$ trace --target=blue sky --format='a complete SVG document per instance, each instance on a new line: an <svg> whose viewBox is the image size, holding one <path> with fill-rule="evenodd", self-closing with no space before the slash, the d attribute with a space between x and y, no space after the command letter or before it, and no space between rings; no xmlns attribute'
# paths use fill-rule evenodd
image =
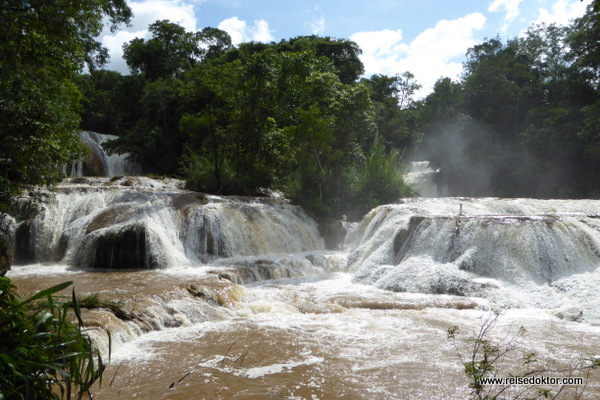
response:
<svg viewBox="0 0 600 400"><path fill-rule="evenodd" d="M448 76L458 79L466 50L485 39L499 35L504 41L523 33L531 24L540 22L566 24L570 19L582 16L591 0L349 0L342 1L324 0L136 0L129 2L135 15L131 25L115 33L105 32L100 39L109 49L111 60L108 68L127 73L127 68L122 58L122 44L136 37L149 38L147 26L158 19L168 19L185 27L188 31L199 30L207 26L218 27L229 32L235 44L252 40L267 42L314 34L355 40L363 50L362 59L368 76L375 73L394 75L410 70L423 87L418 96L423 96L430 92L432 85L438 78Z"/></svg>

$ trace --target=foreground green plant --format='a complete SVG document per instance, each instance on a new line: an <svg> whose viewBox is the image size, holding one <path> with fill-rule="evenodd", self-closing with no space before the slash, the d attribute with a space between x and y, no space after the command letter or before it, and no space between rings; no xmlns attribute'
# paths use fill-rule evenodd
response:
<svg viewBox="0 0 600 400"><path fill-rule="evenodd" d="M455 326L448 329L448 337L453 343L461 362L464 367L464 372L468 379L471 392L471 398L479 400L513 400L554 399L581 399L585 391L591 372L600 366L600 360L596 358L590 358L578 357L570 366L557 368L537 358L536 354L532 352L524 352L522 346L522 339L526 333L525 329L521 327L515 331L512 327L500 340L492 340L490 337L500 315L494 313L481 326L477 336L467 338L466 342L468 347L466 351L460 348L458 342L459 327ZM583 385L568 387L562 384L513 384L506 382L502 378L513 378L525 381L529 378L540 377L548 377L571 378L582 378ZM520 356L521 361L513 361Z"/></svg>
<svg viewBox="0 0 600 400"><path fill-rule="evenodd" d="M90 388L96 381L101 382L103 372L105 368L101 355L94 348L90 339L84 332L79 304L74 292L71 298L55 295L73 283L66 282L38 292L24 299L17 295L15 287L8 278L0 276L0 400L21 399L81 399L87 394L91 399ZM76 323L69 322L75 316Z"/></svg>

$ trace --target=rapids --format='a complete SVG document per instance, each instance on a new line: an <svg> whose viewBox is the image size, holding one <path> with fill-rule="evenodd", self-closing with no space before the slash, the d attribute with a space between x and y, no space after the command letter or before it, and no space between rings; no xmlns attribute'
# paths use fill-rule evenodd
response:
<svg viewBox="0 0 600 400"><path fill-rule="evenodd" d="M561 368L600 353L600 201L578 200L484 199L453 198L411 199L376 208L350 229L342 250L327 250L317 223L301 209L280 198L249 198L213 196L184 190L179 180L136 177L67 179L55 189L31 191L14 202L20 218L1 216L0 237L13 246L17 264L7 273L23 294L71 279L80 297L97 293L103 304L84 312L88 332L104 355L109 351L106 330L111 332L113 352L102 386L94 389L95 399L135 398L154 399L450 399L468 399L469 389L456 350L446 336L449 327L460 326L462 355L468 354L470 341L493 310L502 312L489 339L500 341L521 325L528 331L519 341L515 355L503 364L500 377L519 370L521 356L533 351L544 362ZM599 398L600 377L592 374L584 398Z"/></svg>

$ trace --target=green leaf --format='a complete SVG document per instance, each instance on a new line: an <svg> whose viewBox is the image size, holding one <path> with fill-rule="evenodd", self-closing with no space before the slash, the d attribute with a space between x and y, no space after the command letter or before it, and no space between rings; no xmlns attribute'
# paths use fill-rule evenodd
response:
<svg viewBox="0 0 600 400"><path fill-rule="evenodd" d="M50 296L64 289L73 284L73 281L68 281L40 291L28 298L18 303L18 306L21 306L44 297Z"/></svg>

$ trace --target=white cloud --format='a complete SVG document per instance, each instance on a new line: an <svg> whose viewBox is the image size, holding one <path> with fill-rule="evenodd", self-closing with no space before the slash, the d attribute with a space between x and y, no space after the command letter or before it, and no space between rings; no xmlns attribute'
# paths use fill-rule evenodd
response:
<svg viewBox="0 0 600 400"><path fill-rule="evenodd" d="M246 22L241 20L237 17L233 17L224 20L218 25L218 29L226 31L230 36L234 45L241 43L244 39L244 33L247 29Z"/></svg>
<svg viewBox="0 0 600 400"><path fill-rule="evenodd" d="M326 25L326 20L324 15L321 11L321 7L317 4L314 8L306 10L308 15L309 15L305 24L305 28L309 29L313 35L321 35L324 33Z"/></svg>
<svg viewBox="0 0 600 400"><path fill-rule="evenodd" d="M350 36L351 40L357 43L362 50L361 60L365 67L366 74L370 75L375 73L394 74L399 71L397 69L402 57L407 57L409 46L402 42L402 30L381 30L383 31L359 32Z"/></svg>
<svg viewBox="0 0 600 400"><path fill-rule="evenodd" d="M321 35L325 31L325 27L326 23L324 16L312 22L310 26L312 34L317 35Z"/></svg>
<svg viewBox="0 0 600 400"><path fill-rule="evenodd" d="M353 34L350 38L358 44L363 51L361 59L365 67L366 76L376 73L392 75L408 71L414 74L417 80L423 87L417 94L417 98L424 96L430 92L436 80L443 77L457 78L462 70L462 63L453 59L463 56L469 48L478 43L473 37L474 31L483 29L486 19L482 13L474 13L452 21L441 20L435 26L422 32L410 43L402 42L402 30L387 30L372 32L361 32Z"/></svg>
<svg viewBox="0 0 600 400"><path fill-rule="evenodd" d="M251 34L252 40L262 42L266 42L275 41L274 37L271 33L268 22L262 19L254 22L254 27L250 30Z"/></svg>
<svg viewBox="0 0 600 400"><path fill-rule="evenodd" d="M270 28L268 22L262 19L254 21L252 26L248 26L246 21L241 20L237 17L233 17L222 21L218 26L218 28L227 32L231 37L233 45L237 45L243 42L250 41L269 42L275 40Z"/></svg>
<svg viewBox="0 0 600 400"><path fill-rule="evenodd" d="M520 13L519 8L520 3L524 0L494 0L488 8L488 12L498 12L501 6L505 9L506 13L505 20L510 22L511 21L518 17Z"/></svg>
<svg viewBox="0 0 600 400"><path fill-rule="evenodd" d="M129 4L134 14L130 27L121 26L121 30L113 33L107 30L101 35L100 40L103 45L108 49L110 57L110 61L106 68L118 71L122 73L127 73L128 69L125 62L122 58L123 54L122 48L123 44L135 38L149 38L148 26L158 20L162 20L167 19L182 26L188 31L197 31L197 20L194 11L194 6L181 0L146 0L142 1L131 1Z"/></svg>
<svg viewBox="0 0 600 400"><path fill-rule="evenodd" d="M591 3L591 0L580 1L562 0L557 0L548 8L540 8L538 11L539 15L535 23L544 23L548 24L555 23L559 25L566 25L573 19L583 16L585 13L587 5Z"/></svg>
<svg viewBox="0 0 600 400"><path fill-rule="evenodd" d="M188 31L195 31L197 27L197 19L195 15L193 5L180 0L144 0L142 1L133 1L129 3L134 15L131 28L126 28L126 30L134 30L147 29L148 26L157 20L162 20L166 19L182 26Z"/></svg>

